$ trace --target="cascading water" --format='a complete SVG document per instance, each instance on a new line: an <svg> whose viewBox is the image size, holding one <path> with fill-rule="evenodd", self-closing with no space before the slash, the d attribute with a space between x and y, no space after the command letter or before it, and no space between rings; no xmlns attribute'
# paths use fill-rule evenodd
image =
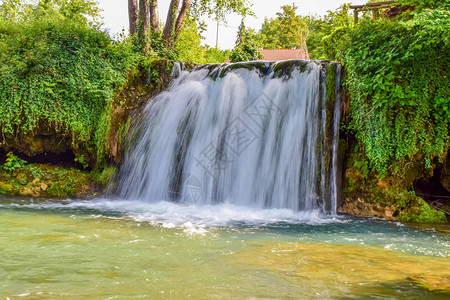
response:
<svg viewBox="0 0 450 300"><path fill-rule="evenodd" d="M337 153L340 100L339 86L340 66L334 63L297 61L266 63L258 62L199 66L192 72L183 71L172 83L170 88L150 101L133 135L135 139L120 171L116 193L123 198L155 202L163 200L185 203L207 204L226 203L259 208L286 208L298 211L321 210L332 214L336 213L337 185ZM336 79L331 89L327 77L330 71Z"/></svg>

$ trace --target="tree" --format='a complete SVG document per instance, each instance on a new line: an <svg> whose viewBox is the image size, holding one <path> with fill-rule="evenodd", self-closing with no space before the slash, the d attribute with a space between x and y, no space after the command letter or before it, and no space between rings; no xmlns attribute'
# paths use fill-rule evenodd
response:
<svg viewBox="0 0 450 300"><path fill-rule="evenodd" d="M151 46L150 39L148 35L149 31L150 23L150 6L148 0L128 0L129 22L130 34L136 36L137 42L141 47L143 55L145 55L149 53Z"/></svg>
<svg viewBox="0 0 450 300"><path fill-rule="evenodd" d="M27 22L44 17L49 16L63 20L69 20L73 22L81 23L98 29L102 23L101 22L100 10L97 6L96 2L92 0L42 0L29 3L31 1L17 0L2 0L0 7L0 18L10 21L17 22Z"/></svg>
<svg viewBox="0 0 450 300"><path fill-rule="evenodd" d="M158 0L150 0L150 26L152 31L156 33L160 32L159 31L159 22L157 10L158 6Z"/></svg>
<svg viewBox="0 0 450 300"><path fill-rule="evenodd" d="M316 16L310 16L304 17L308 26L309 34L307 41L306 41L311 59L335 59L335 54L331 54L334 50L330 51L330 46L337 49L338 47L337 43L342 42L340 35L334 35L335 39L325 38L333 32L340 33L346 32L344 28L353 25L353 19L350 11L349 4L344 4L334 11L328 11L328 14L322 17ZM327 43L327 49L323 48L325 43Z"/></svg>
<svg viewBox="0 0 450 300"><path fill-rule="evenodd" d="M274 19L268 19L266 18L258 35L257 40L260 46L270 49L277 49L298 48L306 50L306 40L308 35L307 24L302 18L302 17L296 14L297 6L293 4L291 5L287 5L281 6L282 11L277 13L277 17Z"/></svg>
<svg viewBox="0 0 450 300"><path fill-rule="evenodd" d="M258 51L258 47L255 42L256 34L254 30L250 28L248 29L246 28L243 19L239 27L237 36L236 45L231 54L231 61L234 62L246 61L257 60L263 57L261 53Z"/></svg>
<svg viewBox="0 0 450 300"><path fill-rule="evenodd" d="M131 40L113 41L109 35L99 28L98 14L99 10L94 1L84 0L21 0L6 0L0 3L0 144L9 143L10 139L22 140L39 135L43 128L47 132L54 132L55 139L60 137L61 149L70 149L77 155L85 155L86 160L78 156L79 161L89 161L93 167L96 154L99 163L103 156L110 120L111 101L114 97L114 92L125 83L131 68L136 65L140 57L134 53ZM28 155L34 155L42 150L29 150Z"/></svg>
<svg viewBox="0 0 450 300"><path fill-rule="evenodd" d="M231 54L231 50L223 50L213 47L215 48L211 48L207 46L206 47L207 54L206 57L206 63L222 63L230 59Z"/></svg>
<svg viewBox="0 0 450 300"><path fill-rule="evenodd" d="M4 0L0 6L0 18L10 21L17 22L24 17L24 12L27 6L22 0Z"/></svg>
<svg viewBox="0 0 450 300"><path fill-rule="evenodd" d="M201 34L205 29L204 27L191 17L187 17L186 19L184 28L181 33L178 44L180 46L176 49L175 54L177 59L183 61L188 61L196 63L202 64L206 63L206 57L207 53L205 48L201 45L201 41L203 38Z"/></svg>
<svg viewBox="0 0 450 300"><path fill-rule="evenodd" d="M138 9L137 0L128 0L128 4L129 22L129 27L130 35L134 35L137 34L137 30L138 24L137 26L138 20Z"/></svg>
<svg viewBox="0 0 450 300"><path fill-rule="evenodd" d="M169 7L164 29L162 35L165 45L166 50L172 49L176 49L183 28L187 17L189 16L197 20L204 16L212 17L217 20L224 20L225 14L231 12L244 16L251 13L249 7L248 0L171 0ZM137 0L129 0L129 10L130 34L135 34L139 33L139 24L142 24L141 38L137 38L139 43L145 42L144 36L148 35L147 16L149 19L149 25L154 33L157 33L159 28L158 19L156 12L158 8L158 0L150 0L150 4L147 0L139 0L139 6L136 4ZM149 7L148 11L145 10L145 6Z"/></svg>

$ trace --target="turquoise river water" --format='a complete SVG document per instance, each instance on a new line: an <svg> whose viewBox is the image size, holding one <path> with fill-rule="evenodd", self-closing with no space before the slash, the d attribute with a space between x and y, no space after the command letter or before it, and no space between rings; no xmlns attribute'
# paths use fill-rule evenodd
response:
<svg viewBox="0 0 450 300"><path fill-rule="evenodd" d="M315 212L301 213L280 209L264 210L252 209L225 204L213 206L178 205L166 202L150 204L133 201L102 199L83 201L68 200L60 201L0 198L0 299L272 299L449 299L450 241L448 227L408 225L392 222L323 216Z"/></svg>

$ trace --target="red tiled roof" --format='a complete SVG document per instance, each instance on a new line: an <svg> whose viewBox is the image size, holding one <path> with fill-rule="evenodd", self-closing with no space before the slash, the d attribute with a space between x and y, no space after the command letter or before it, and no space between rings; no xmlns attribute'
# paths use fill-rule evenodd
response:
<svg viewBox="0 0 450 300"><path fill-rule="evenodd" d="M263 49L265 50L257 50L264 55L264 58L263 58L259 60L272 61L276 61L294 59L309 59L309 55L305 50L301 49L281 49L267 50Z"/></svg>

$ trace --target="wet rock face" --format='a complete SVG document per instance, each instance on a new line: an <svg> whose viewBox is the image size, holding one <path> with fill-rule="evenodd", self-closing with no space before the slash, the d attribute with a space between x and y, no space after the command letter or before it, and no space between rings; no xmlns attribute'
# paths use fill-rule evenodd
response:
<svg viewBox="0 0 450 300"><path fill-rule="evenodd" d="M443 164L441 169L440 170L439 180L442 185L448 192L450 195L450 151L447 156L447 159L445 164Z"/></svg>
<svg viewBox="0 0 450 300"><path fill-rule="evenodd" d="M356 201L348 198L342 205L342 206L338 208L338 212L352 215L358 217L371 217L380 218L395 219L396 216L398 216L398 211L396 211L394 207L382 205L381 203L370 203L364 202L361 198L357 198Z"/></svg>
<svg viewBox="0 0 450 300"><path fill-rule="evenodd" d="M53 128L49 128L44 125L39 127L33 132L20 132L15 135L4 135L0 136L0 148L6 152L12 151L15 153L20 153L29 157L33 157L45 153L52 153L56 154L76 150L83 152L80 145L74 149L72 141L70 137L61 132L59 132Z"/></svg>
<svg viewBox="0 0 450 300"><path fill-rule="evenodd" d="M343 204L339 207L338 212L359 217L371 217L402 221L428 223L446 223L446 217L444 212L436 210L427 203L419 191L414 191L413 182L418 180L423 177L430 179L432 174L421 172L419 168L415 168L405 177L398 177L391 175L380 178L378 175L371 172L366 165L360 163L362 159L353 153L347 158L346 165L343 194L345 199Z"/></svg>

